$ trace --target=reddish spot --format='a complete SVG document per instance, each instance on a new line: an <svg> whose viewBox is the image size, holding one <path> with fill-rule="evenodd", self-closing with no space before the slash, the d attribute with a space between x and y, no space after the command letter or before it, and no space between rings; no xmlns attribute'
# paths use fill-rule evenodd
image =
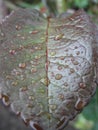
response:
<svg viewBox="0 0 98 130"><path fill-rule="evenodd" d="M68 121L65 116L64 118L60 120L56 127L57 128L64 126L63 125L63 124L66 125Z"/></svg>
<svg viewBox="0 0 98 130"><path fill-rule="evenodd" d="M48 63L46 63L45 66L46 71L48 71Z"/></svg>
<svg viewBox="0 0 98 130"><path fill-rule="evenodd" d="M46 13L47 9L46 7L43 7L39 10L43 13Z"/></svg>
<svg viewBox="0 0 98 130"><path fill-rule="evenodd" d="M34 123L33 125L36 130L43 130L38 124Z"/></svg>

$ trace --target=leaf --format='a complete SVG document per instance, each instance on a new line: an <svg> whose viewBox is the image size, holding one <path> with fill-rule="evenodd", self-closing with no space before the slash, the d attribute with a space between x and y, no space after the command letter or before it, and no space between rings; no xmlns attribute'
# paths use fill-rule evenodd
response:
<svg viewBox="0 0 98 130"><path fill-rule="evenodd" d="M79 1L81 0L75 0L75 5L80 8L84 8L88 6L89 2L89 0L85 0Z"/></svg>
<svg viewBox="0 0 98 130"><path fill-rule="evenodd" d="M94 56L95 52L93 47L96 39L94 39L95 34L94 25L86 14L83 10L78 11L74 14L70 16L66 17L50 18L45 19L39 12L35 10L23 9L19 9L10 15L0 26L0 91L1 97L5 105L10 105L12 110L17 114L19 114L25 122L30 125L33 129L40 130L60 130L64 128L70 120L71 120L88 104L96 89L96 85L94 82L95 74L94 61L95 63Z"/></svg>

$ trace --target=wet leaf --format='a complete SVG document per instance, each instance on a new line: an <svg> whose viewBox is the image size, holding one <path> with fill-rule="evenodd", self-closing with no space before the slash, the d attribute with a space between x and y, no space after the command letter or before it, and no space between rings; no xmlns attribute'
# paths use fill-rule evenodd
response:
<svg viewBox="0 0 98 130"><path fill-rule="evenodd" d="M33 129L38 130L60 130L64 128L70 120L71 120L88 104L96 89L96 85L94 81L96 78L95 68L96 56L97 54L96 49L95 26L87 15L83 10L78 11L72 15L67 17L51 18L46 19L36 10L23 9L19 9L11 14L0 26L0 96L5 105L10 105L12 110L23 119L25 123L30 124Z"/></svg>

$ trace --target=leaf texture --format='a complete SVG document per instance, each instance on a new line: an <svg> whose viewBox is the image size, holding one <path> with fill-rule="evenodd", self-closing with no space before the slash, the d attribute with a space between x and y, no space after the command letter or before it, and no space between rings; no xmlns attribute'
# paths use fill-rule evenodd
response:
<svg viewBox="0 0 98 130"><path fill-rule="evenodd" d="M31 125L34 130L60 130L64 129L68 122L71 120L88 104L96 89L96 85L94 81L96 78L95 65L96 61L94 49L95 45L95 34L94 25L87 14L82 10L78 11L72 15L67 17L64 16L62 17L45 19L37 10L19 9L11 14L0 26L0 96L5 105L10 105L12 110L18 115L19 114L26 123Z"/></svg>

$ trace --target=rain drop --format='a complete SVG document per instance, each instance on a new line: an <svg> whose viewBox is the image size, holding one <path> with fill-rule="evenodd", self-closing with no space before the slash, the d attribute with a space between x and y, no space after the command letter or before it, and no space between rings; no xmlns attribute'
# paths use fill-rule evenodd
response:
<svg viewBox="0 0 98 130"><path fill-rule="evenodd" d="M19 68L23 69L27 66L26 65L25 63L19 63Z"/></svg>
<svg viewBox="0 0 98 130"><path fill-rule="evenodd" d="M17 52L14 50L10 50L9 53L13 55Z"/></svg>
<svg viewBox="0 0 98 130"><path fill-rule="evenodd" d="M74 73L76 71L72 68L70 68L70 73Z"/></svg>
<svg viewBox="0 0 98 130"><path fill-rule="evenodd" d="M84 88L83 89L86 87L85 83L80 83L80 88Z"/></svg>
<svg viewBox="0 0 98 130"><path fill-rule="evenodd" d="M36 73L37 71L37 67L36 69L35 67L31 69L32 74L33 73Z"/></svg>
<svg viewBox="0 0 98 130"><path fill-rule="evenodd" d="M20 30L21 28L21 26L19 25L17 25L15 26L16 30Z"/></svg>
<svg viewBox="0 0 98 130"><path fill-rule="evenodd" d="M57 105L56 104L52 104L50 105L49 106L52 111L54 111L57 107Z"/></svg>
<svg viewBox="0 0 98 130"><path fill-rule="evenodd" d="M86 102L85 102L80 99L79 98L75 105L76 110L82 110L83 108L86 104Z"/></svg>
<svg viewBox="0 0 98 130"><path fill-rule="evenodd" d="M35 31L30 31L29 34L36 34L40 31L37 30L33 30Z"/></svg>
<svg viewBox="0 0 98 130"><path fill-rule="evenodd" d="M60 80L62 77L62 75L60 74L56 74L55 78L56 80Z"/></svg>
<svg viewBox="0 0 98 130"><path fill-rule="evenodd" d="M55 56L56 52L51 52L50 54L51 56Z"/></svg>
<svg viewBox="0 0 98 130"><path fill-rule="evenodd" d="M59 40L63 38L64 34L59 34L53 39L55 40Z"/></svg>

